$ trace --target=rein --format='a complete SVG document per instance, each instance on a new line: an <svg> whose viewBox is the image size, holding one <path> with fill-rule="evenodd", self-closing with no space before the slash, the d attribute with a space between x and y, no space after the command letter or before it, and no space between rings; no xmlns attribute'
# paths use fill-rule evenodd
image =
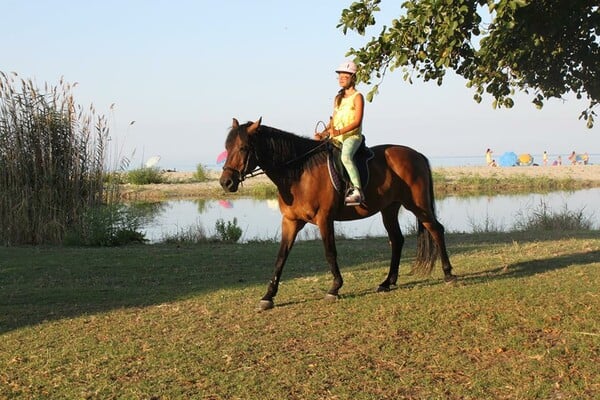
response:
<svg viewBox="0 0 600 400"><path fill-rule="evenodd" d="M247 178L251 178L260 175L265 174L265 171L258 165L253 171L247 171L248 162L251 154L255 154L254 155L259 163L260 161L258 155L254 147L249 144L247 149L244 163L244 167L241 171L228 166L224 166L222 170L228 170L237 173L241 183ZM322 148L329 145L329 140L322 140L320 144L309 150L297 157L284 163L281 167L287 167L294 164L299 162L305 159L314 153L320 152Z"/></svg>
<svg viewBox="0 0 600 400"><path fill-rule="evenodd" d="M327 146L328 142L327 140L322 140L320 144L317 146L299 156L292 160L288 161L284 164L283 165L284 167L289 166L306 158L312 154L317 152L322 147ZM315 127L315 133L316 135L318 129L321 124L323 125L324 129L326 129L326 124L322 121L318 121Z"/></svg>
<svg viewBox="0 0 600 400"><path fill-rule="evenodd" d="M223 170L228 170L234 172L238 174L240 178L240 182L242 182L247 178L251 178L265 173L260 167L256 167L253 171L247 172L241 172L231 167L223 167Z"/></svg>
<svg viewBox="0 0 600 400"><path fill-rule="evenodd" d="M266 173L261 169L261 168L257 166L254 170L246 174L241 180L242 183L246 178L250 178L264 174Z"/></svg>
<svg viewBox="0 0 600 400"><path fill-rule="evenodd" d="M328 142L329 141L322 141L319 145L306 152L292 160L288 161L284 164L284 166L288 166L293 164L306 158L312 154L315 153L323 147L327 146Z"/></svg>

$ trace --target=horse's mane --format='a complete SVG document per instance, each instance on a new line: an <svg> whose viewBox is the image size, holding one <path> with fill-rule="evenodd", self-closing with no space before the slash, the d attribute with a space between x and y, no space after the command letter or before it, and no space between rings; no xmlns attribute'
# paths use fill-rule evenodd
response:
<svg viewBox="0 0 600 400"><path fill-rule="evenodd" d="M290 177L297 177L304 171L315 167L321 164L326 157L325 146L321 146L323 143L269 126L261 125L256 133L252 138L257 155L262 165L263 169L273 169ZM317 149L320 145L321 149Z"/></svg>

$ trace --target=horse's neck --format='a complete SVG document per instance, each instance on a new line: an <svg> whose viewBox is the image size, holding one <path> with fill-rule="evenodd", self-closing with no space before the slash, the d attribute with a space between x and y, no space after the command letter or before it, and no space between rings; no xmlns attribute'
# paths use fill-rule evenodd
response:
<svg viewBox="0 0 600 400"><path fill-rule="evenodd" d="M270 128L271 130L261 137L261 154L259 158L259 165L267 175L278 187L282 182L286 184L299 178L303 169L303 157L310 157L308 154L313 146L310 140L295 136L289 133Z"/></svg>
<svg viewBox="0 0 600 400"><path fill-rule="evenodd" d="M279 168L287 164L292 160L302 156L306 152L309 147L305 141L306 139L296 136L290 133L278 130L274 128L269 128L260 139L261 143L259 147L264 150L262 160L267 166L270 164L276 168Z"/></svg>

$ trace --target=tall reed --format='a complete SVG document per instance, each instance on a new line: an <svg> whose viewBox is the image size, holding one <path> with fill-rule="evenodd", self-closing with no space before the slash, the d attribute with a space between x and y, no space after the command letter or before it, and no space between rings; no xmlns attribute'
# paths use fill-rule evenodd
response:
<svg viewBox="0 0 600 400"><path fill-rule="evenodd" d="M58 86L50 87L46 84L41 92L31 80L24 80L15 73L7 74L0 71L0 243L7 245L60 243L66 231L77 223L86 209L101 204L105 195L102 181L105 157L105 150L108 139L108 129L105 117L96 115L94 108L84 109L75 103L72 93L72 86L61 79Z"/></svg>

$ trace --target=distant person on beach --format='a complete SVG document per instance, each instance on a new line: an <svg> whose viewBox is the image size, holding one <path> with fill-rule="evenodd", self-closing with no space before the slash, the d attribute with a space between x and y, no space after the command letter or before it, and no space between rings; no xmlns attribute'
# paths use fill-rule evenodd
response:
<svg viewBox="0 0 600 400"><path fill-rule="evenodd" d="M577 163L577 156L575 151L572 151L572 152L568 158L572 165L576 165Z"/></svg>
<svg viewBox="0 0 600 400"><path fill-rule="evenodd" d="M543 154L543 158L542 156L543 161L543 165L546 166L547 166L548 160L548 156L547 151L544 151Z"/></svg>
<svg viewBox="0 0 600 400"><path fill-rule="evenodd" d="M492 161L490 165L492 167L497 167L497 164L495 159L493 160Z"/></svg>
<svg viewBox="0 0 600 400"><path fill-rule="evenodd" d="M586 151L582 156L581 158L584 165L588 165L589 159L589 155Z"/></svg>
<svg viewBox="0 0 600 400"><path fill-rule="evenodd" d="M486 163L488 166L492 166L492 162L494 161L492 158L492 153L493 153L491 149L489 147L486 151L485 158L486 156Z"/></svg>
<svg viewBox="0 0 600 400"><path fill-rule="evenodd" d="M559 155L556 160L551 164L554 166L558 166L562 165L562 159L560 155Z"/></svg>

